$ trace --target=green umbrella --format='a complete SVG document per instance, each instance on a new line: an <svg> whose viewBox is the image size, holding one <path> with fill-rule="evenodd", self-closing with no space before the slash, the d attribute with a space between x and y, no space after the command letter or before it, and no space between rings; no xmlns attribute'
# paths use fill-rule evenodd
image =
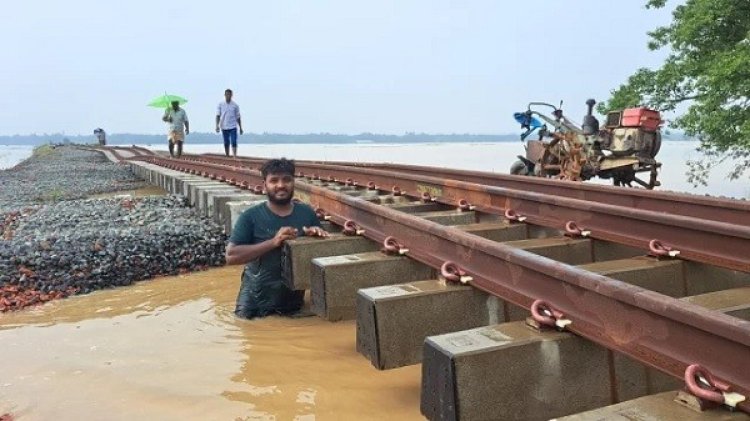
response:
<svg viewBox="0 0 750 421"><path fill-rule="evenodd" d="M161 95L150 102L148 106L159 108L168 108L172 102L176 101L181 104L185 104L188 100L184 98L176 95L167 94Z"/></svg>

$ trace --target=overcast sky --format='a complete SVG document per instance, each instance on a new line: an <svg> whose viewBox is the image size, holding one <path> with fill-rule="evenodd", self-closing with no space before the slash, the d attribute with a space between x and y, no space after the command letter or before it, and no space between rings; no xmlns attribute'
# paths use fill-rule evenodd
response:
<svg viewBox="0 0 750 421"><path fill-rule="evenodd" d="M666 53L647 51L647 32L670 21L673 4L665 10L645 10L645 0L609 1L583 0L530 0L514 2L495 0L344 0L182 1L30 0L3 3L0 24L0 134L53 133L88 134L99 125L111 133L162 133L161 111L144 105L165 90L189 98L186 108L194 131L212 131L215 108L227 87L234 89L236 102L240 105L246 130L258 132L404 133L408 131L438 133L505 133L519 131L510 116L531 101L565 102L567 114L580 121L588 97L602 99L638 67L659 65Z"/></svg>

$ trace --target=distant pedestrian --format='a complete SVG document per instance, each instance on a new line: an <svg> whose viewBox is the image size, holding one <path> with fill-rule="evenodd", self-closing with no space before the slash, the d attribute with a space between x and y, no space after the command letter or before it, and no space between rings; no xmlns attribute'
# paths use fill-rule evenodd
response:
<svg viewBox="0 0 750 421"><path fill-rule="evenodd" d="M225 100L219 103L217 107L216 118L216 133L221 132L223 137L225 153L228 158L229 154L229 147L232 147L233 156L237 157L237 145L238 127L240 136L244 133L242 126L239 107L232 99L233 93L231 89L225 89Z"/></svg>
<svg viewBox="0 0 750 421"><path fill-rule="evenodd" d="M186 135L189 134L189 123L187 115L184 109L180 108L179 101L173 101L171 104L172 106L166 110L162 120L168 123L169 128L168 131L169 150L171 157L175 156L174 149L175 143L177 146L177 155L178 159L182 155L183 144Z"/></svg>
<svg viewBox="0 0 750 421"><path fill-rule="evenodd" d="M105 131L101 128L98 128L94 130L94 135L95 135L100 146L105 146L106 144L106 135Z"/></svg>

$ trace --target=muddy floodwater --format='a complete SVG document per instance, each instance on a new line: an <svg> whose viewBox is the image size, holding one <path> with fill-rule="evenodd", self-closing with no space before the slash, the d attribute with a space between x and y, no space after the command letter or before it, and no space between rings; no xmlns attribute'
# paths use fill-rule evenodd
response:
<svg viewBox="0 0 750 421"><path fill-rule="evenodd" d="M367 360L355 351L355 322L330 323L314 317L295 319L275 317L250 321L238 320L232 315L241 267L227 267L182 276L161 278L127 287L52 302L40 307L13 313L0 314L0 415L9 411L19 420L357 420L375 419L404 420L419 419L420 365L380 373Z"/></svg>

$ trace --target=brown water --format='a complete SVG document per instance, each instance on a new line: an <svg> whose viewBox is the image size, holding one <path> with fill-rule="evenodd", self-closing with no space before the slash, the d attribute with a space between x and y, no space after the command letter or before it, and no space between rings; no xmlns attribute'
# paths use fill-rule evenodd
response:
<svg viewBox="0 0 750 421"><path fill-rule="evenodd" d="M291 319L276 317L250 321L238 320L232 314L241 268L227 267L183 276L167 277L130 286L57 301L35 309L0 315L0 414L11 412L20 420L186 420L318 420L419 419L419 365L380 373L355 351L355 323L328 323L317 318Z"/></svg>

